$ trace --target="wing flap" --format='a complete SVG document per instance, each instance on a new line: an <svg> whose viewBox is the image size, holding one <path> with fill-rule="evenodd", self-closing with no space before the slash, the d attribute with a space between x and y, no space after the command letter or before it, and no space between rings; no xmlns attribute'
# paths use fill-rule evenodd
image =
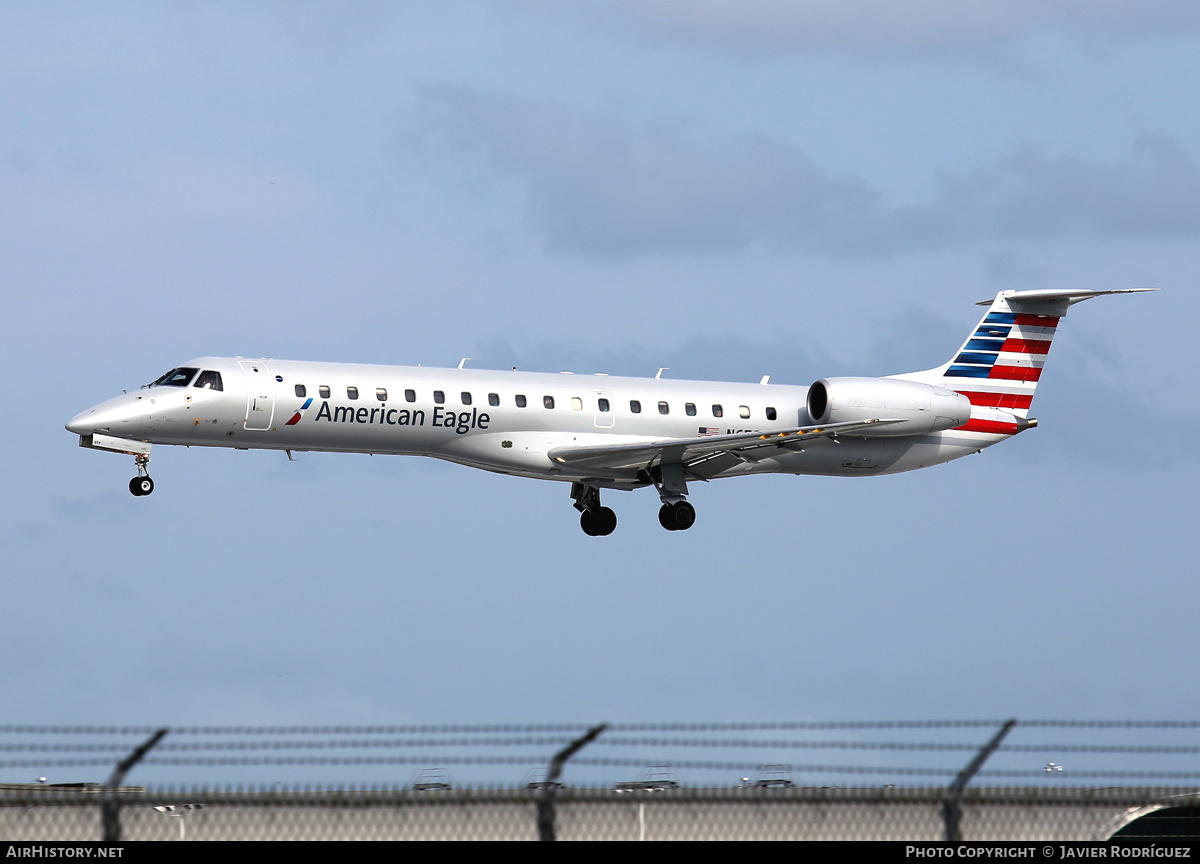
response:
<svg viewBox="0 0 1200 864"><path fill-rule="evenodd" d="M798 447L811 440L858 432L869 428L904 421L887 419L859 421L793 428L768 432L757 432L663 440L642 443L553 448L546 455L557 464L597 469L642 468L665 463L679 463L685 466L722 454L752 454L755 450L772 447Z"/></svg>

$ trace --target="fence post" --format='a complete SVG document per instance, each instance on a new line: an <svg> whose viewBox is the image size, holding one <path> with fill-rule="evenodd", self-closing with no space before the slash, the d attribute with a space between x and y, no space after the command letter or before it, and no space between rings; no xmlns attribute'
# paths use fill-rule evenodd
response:
<svg viewBox="0 0 1200 864"><path fill-rule="evenodd" d="M540 841L555 841L555 811L553 802L558 778L565 762L579 750L595 739L607 728L607 724L600 724L588 730L586 734L574 741L554 756L543 786L537 809L537 821Z"/></svg>
<svg viewBox="0 0 1200 864"><path fill-rule="evenodd" d="M960 827L961 809L961 800L966 786L998 746L1018 720L1010 719L976 755L972 761L959 773L953 783L947 788L943 803L943 811L947 842L961 841Z"/></svg>
<svg viewBox="0 0 1200 864"><path fill-rule="evenodd" d="M138 763L151 748L169 732L168 728L163 727L156 732L118 764L106 783L101 799L101 809L103 832L103 841L108 842L118 842L120 838L119 807L117 791L127 772Z"/></svg>

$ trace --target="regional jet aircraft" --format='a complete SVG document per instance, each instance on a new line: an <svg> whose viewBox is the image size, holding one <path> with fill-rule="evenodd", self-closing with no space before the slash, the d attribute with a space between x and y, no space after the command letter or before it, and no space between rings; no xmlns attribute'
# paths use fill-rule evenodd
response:
<svg viewBox="0 0 1200 864"><path fill-rule="evenodd" d="M601 490L655 487L661 501L659 523L670 531L690 529L697 515L688 500L689 482L764 473L854 476L896 473L942 463L986 448L1038 424L1028 413L1056 327L1070 305L1101 295L1154 289L1000 291L958 353L938 368L880 378L824 377L807 388L768 384L768 376L755 384L671 380L583 375L382 366L214 357L192 359L135 392L113 398L75 416L66 426L87 447L133 455L138 470L128 487L135 496L149 495L155 488L147 469L153 444L281 450L366 453L428 456L509 475L569 482L583 532L596 537L613 533L617 515L600 501Z"/></svg>

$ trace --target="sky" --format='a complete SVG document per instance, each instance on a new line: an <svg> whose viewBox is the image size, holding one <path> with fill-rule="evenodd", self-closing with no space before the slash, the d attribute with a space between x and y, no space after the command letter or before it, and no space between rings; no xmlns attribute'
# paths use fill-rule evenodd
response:
<svg viewBox="0 0 1200 864"><path fill-rule="evenodd" d="M731 722L981 718L1196 719L1200 714L1196 580L1197 384L1188 366L1200 255L1200 10L1189 2L740 1L115 2L0 5L0 347L7 369L0 462L3 575L0 681L6 723L140 726ZM78 448L63 424L76 413L199 355L232 355L389 364L611 373L806 385L823 376L896 374L943 363L980 319L975 303L1006 289L1109 289L1162 288L1074 306L1057 339L1033 409L1041 425L984 454L911 474L869 479L757 477L692 487L699 520L687 533L661 530L653 491L605 494L621 521L611 538L585 537L563 484L515 479L415 458L155 448L152 497L130 496L131 458ZM142 781L210 782L231 774L145 767ZM507 778L506 769L458 768L466 779Z"/></svg>

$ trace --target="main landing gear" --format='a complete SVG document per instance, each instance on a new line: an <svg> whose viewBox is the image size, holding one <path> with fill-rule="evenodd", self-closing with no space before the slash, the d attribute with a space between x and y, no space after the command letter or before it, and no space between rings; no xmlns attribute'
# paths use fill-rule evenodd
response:
<svg viewBox="0 0 1200 864"><path fill-rule="evenodd" d="M573 506L581 512L580 525L585 534L592 536L607 536L615 530L617 519L615 512L609 508L600 504L600 489L586 484L575 482L572 486L571 495L575 502Z"/></svg>
<svg viewBox="0 0 1200 864"><path fill-rule="evenodd" d="M651 469L650 475L659 493L662 505L659 511L659 522L667 531L680 531L689 529L696 522L696 510L686 499L688 493L685 473L683 467L678 463L666 463Z"/></svg>
<svg viewBox="0 0 1200 864"><path fill-rule="evenodd" d="M151 494L154 488L153 480L148 476L148 468L149 456L145 455L135 455L135 462L137 466L138 475L129 481L129 489L132 494L139 497Z"/></svg>
<svg viewBox="0 0 1200 864"><path fill-rule="evenodd" d="M687 530L695 523L696 515L694 507L684 499L671 503L664 503L659 510L659 521L663 528L669 531Z"/></svg>
<svg viewBox="0 0 1200 864"><path fill-rule="evenodd" d="M651 467L646 476L655 486L662 502L658 517L663 528L669 531L680 531L690 529L696 520L696 510L687 500L687 485L683 467L677 463ZM607 536L615 530L617 522L616 514L609 508L601 505L599 488L584 482L572 482L571 495L576 509L580 511L580 525L584 533L590 536Z"/></svg>

